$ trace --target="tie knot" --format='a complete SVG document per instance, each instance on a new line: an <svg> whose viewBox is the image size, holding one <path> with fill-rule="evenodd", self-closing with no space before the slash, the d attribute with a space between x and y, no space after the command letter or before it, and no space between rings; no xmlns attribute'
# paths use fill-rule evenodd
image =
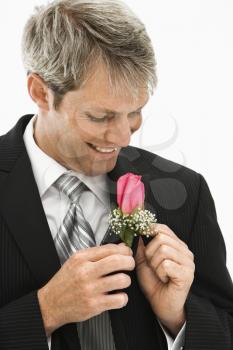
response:
<svg viewBox="0 0 233 350"><path fill-rule="evenodd" d="M76 202L78 201L81 194L86 190L88 190L87 186L76 177L68 174L63 174L63 175L59 177L57 181L54 183L54 187L55 187L65 194L69 198L71 202Z"/></svg>

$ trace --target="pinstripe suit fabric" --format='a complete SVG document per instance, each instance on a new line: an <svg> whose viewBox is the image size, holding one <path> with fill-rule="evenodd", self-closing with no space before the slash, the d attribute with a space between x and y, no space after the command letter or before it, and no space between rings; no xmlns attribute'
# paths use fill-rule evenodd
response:
<svg viewBox="0 0 233 350"><path fill-rule="evenodd" d="M127 147L120 153L115 169L108 174L110 198L112 203L116 203L116 180L127 171L141 174L146 190L146 207L156 213L158 221L167 225L186 243L194 254L196 267L194 281L185 304L187 323L185 337L185 350L233 350L233 288L231 279L226 267L226 253L224 241L217 220L214 202L205 179L194 171L146 151L132 147ZM27 153L23 141L23 132L32 115L22 117L11 131L0 138L0 350L47 350L47 342L37 297L37 290L50 280L60 267L59 260L43 209ZM132 270L129 274L132 280L131 285L126 291L129 299L127 306L118 310L110 310L110 315L116 350L167 350L166 341L155 316L138 285L136 273ZM52 350L80 350L80 343L75 324L68 324L55 331L52 336ZM107 235L104 243L111 242L114 235ZM133 251L137 246L137 240L134 241ZM145 245L150 240L145 238Z"/></svg>

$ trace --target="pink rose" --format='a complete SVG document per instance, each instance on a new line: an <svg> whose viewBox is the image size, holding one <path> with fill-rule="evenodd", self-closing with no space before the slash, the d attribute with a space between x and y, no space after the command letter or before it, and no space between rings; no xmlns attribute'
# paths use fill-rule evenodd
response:
<svg viewBox="0 0 233 350"><path fill-rule="evenodd" d="M131 214L132 211L138 207L143 208L144 203L145 193L144 185L141 181L141 176L136 175L132 173L127 173L119 178L117 182L117 201L118 205L124 214Z"/></svg>

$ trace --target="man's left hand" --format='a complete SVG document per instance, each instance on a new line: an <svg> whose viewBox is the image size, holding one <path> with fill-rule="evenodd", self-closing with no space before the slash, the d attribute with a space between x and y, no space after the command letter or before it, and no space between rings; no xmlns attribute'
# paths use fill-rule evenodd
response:
<svg viewBox="0 0 233 350"><path fill-rule="evenodd" d="M176 336L185 322L185 315L184 306L186 299L194 278L195 265L194 264L194 256L185 243L177 237L173 231L168 226L161 224L152 224L152 231L158 232L145 248L142 238L140 236L137 252L135 257L136 265L136 270L139 283L144 294L150 303L153 311L161 322L170 332L174 336Z"/></svg>

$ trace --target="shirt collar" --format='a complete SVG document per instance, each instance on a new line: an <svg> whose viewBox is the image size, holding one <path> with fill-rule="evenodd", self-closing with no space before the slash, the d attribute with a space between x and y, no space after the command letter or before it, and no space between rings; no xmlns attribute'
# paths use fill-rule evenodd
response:
<svg viewBox="0 0 233 350"><path fill-rule="evenodd" d="M37 116L35 115L28 124L26 128L23 136L25 145L31 164L34 175L38 188L41 198L51 186L61 175L65 173L69 173L79 178L97 197L101 202L105 205L109 204L109 193L106 179L106 175L92 176L94 177L89 176L76 172L67 169L45 153L39 148L34 139L34 124L36 120Z"/></svg>

